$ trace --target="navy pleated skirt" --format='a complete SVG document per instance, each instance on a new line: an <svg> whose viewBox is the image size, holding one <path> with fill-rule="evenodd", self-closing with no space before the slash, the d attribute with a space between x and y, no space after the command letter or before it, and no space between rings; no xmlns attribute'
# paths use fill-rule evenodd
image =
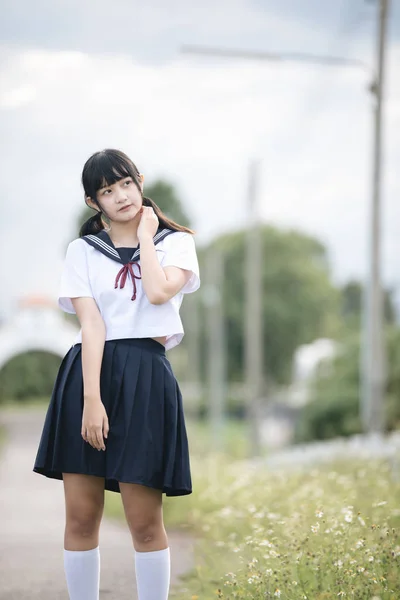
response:
<svg viewBox="0 0 400 600"><path fill-rule="evenodd" d="M163 345L150 338L109 340L105 342L100 378L101 399L105 407L109 421L109 434L105 442L106 451L99 451L83 440L81 433L83 406L83 385L81 355L81 344L77 344L69 350L61 363L48 408L33 471L51 478L62 479L62 473L77 473L105 477L105 489L120 493L119 482L140 484L161 490L168 496L188 495L192 490L188 444L180 389L174 375Z"/></svg>

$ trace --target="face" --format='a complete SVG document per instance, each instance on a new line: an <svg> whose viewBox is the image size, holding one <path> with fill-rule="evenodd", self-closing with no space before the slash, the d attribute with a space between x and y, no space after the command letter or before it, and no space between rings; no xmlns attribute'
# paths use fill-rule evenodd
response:
<svg viewBox="0 0 400 600"><path fill-rule="evenodd" d="M118 222L125 222L133 219L139 212L142 206L142 197L135 183L131 177L126 177L111 185L101 188L97 192L97 200L104 211L111 221ZM87 201L94 209L99 207L90 200ZM141 188L143 191L143 176L141 176Z"/></svg>

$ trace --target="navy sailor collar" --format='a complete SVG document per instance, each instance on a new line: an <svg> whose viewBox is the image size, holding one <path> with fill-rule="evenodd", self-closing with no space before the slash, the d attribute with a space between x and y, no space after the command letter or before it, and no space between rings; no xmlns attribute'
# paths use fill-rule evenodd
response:
<svg viewBox="0 0 400 600"><path fill-rule="evenodd" d="M124 265L124 262L121 258L106 230L102 230L96 234L90 234L82 237L83 240L109 258ZM175 232L174 230L163 228L159 228L153 239L155 246L169 235ZM133 254L129 262L132 263L138 261L140 258L140 243L139 245Z"/></svg>

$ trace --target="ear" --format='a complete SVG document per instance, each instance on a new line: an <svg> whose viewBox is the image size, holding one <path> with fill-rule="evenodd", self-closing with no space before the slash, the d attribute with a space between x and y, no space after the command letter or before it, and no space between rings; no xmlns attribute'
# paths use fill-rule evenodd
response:
<svg viewBox="0 0 400 600"><path fill-rule="evenodd" d="M99 211L99 208L97 204L93 202L93 201L90 196L86 196L85 199L86 204L91 208L95 209L95 210Z"/></svg>

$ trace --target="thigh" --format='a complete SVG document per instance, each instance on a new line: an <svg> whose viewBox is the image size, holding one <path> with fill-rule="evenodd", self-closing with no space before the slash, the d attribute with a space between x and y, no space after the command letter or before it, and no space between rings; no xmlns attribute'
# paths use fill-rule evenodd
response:
<svg viewBox="0 0 400 600"><path fill-rule="evenodd" d="M104 507L104 478L81 474L69 473L63 473L64 492L66 508L66 518L79 515L83 518L93 519L92 520L101 519Z"/></svg>
<svg viewBox="0 0 400 600"><path fill-rule="evenodd" d="M137 484L123 483L119 483L122 501L126 518L131 529L135 529L150 523L155 524L162 524L163 520L162 509L162 494L161 490L157 490L149 487Z"/></svg>

